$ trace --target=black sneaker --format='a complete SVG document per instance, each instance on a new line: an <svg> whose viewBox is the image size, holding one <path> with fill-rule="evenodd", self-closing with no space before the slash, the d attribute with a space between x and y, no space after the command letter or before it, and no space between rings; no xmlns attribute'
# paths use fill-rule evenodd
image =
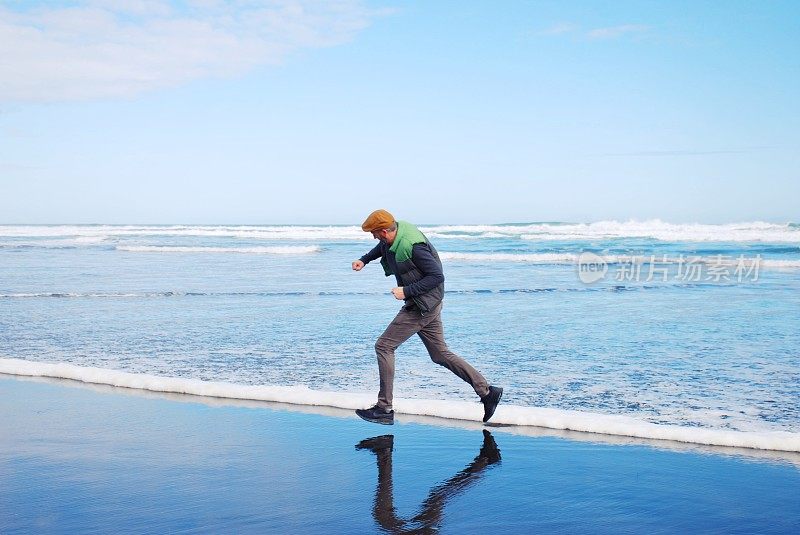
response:
<svg viewBox="0 0 800 535"><path fill-rule="evenodd" d="M501 459L500 451L493 437L490 432L485 429L483 430L484 440L479 453L479 458L485 458L488 465L499 463Z"/></svg>
<svg viewBox="0 0 800 535"><path fill-rule="evenodd" d="M488 394L481 398L481 402L483 403L485 413L483 418L483 422L487 422L493 415L502 396L503 388L490 385Z"/></svg>
<svg viewBox="0 0 800 535"><path fill-rule="evenodd" d="M358 409L354 412L361 418L370 422L386 425L392 425L394 422L394 410L386 411L385 409L376 405L367 409Z"/></svg>
<svg viewBox="0 0 800 535"><path fill-rule="evenodd" d="M354 447L358 450L370 450L377 454L393 451L393 443L394 435L383 435L362 440Z"/></svg>

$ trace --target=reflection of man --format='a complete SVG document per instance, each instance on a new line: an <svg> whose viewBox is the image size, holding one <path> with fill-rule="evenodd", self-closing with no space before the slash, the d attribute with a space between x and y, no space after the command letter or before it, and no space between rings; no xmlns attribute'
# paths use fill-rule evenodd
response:
<svg viewBox="0 0 800 535"><path fill-rule="evenodd" d="M357 450L367 449L376 453L378 468L378 479L373 512L374 517L381 527L392 534L421 533L434 532L441 522L444 508L449 499L462 492L479 480L484 470L492 464L499 463L501 459L500 452L491 434L483 429L484 438L481 449L473 461L462 470L446 481L434 487L422 503L420 512L410 519L406 520L398 517L393 501L392 456L394 435L386 435L363 440L355 446Z"/></svg>
<svg viewBox="0 0 800 535"><path fill-rule="evenodd" d="M444 278L441 261L435 248L417 228L408 222L396 221L390 213L384 210L376 210L369 215L362 225L363 230L380 241L371 251L352 263L352 270L359 271L369 262L380 258L386 276L395 275L398 286L391 290L396 299L405 301L404 305L375 344L380 378L380 387L377 404L368 409L360 409L355 412L364 420L385 424L392 424L394 420L392 405L395 364L395 349L416 333L422 340L433 362L445 367L472 386L484 405L484 423L491 418L501 398L503 389L495 386L490 386L482 375L468 363L449 349L445 343L441 318L442 301L444 294Z"/></svg>

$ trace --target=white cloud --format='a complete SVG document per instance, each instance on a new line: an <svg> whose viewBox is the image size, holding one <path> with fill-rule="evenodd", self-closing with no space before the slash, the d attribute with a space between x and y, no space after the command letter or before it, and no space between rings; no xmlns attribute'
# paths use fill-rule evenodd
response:
<svg viewBox="0 0 800 535"><path fill-rule="evenodd" d="M307 48L329 47L349 41L379 13L366 8L357 0L320 1L306 0L241 0L229 2L210 0L187 0L179 4L163 0L84 0L69 7L41 8L19 11L0 8L0 101L54 101L128 97L150 90L174 86L193 79L237 75L259 65L280 63L292 51Z"/></svg>
<svg viewBox="0 0 800 535"><path fill-rule="evenodd" d="M615 39L627 35L643 34L650 31L651 27L646 25L630 24L607 27L597 28L589 30L582 30L580 26L572 23L562 22L537 32L537 35L556 37L571 34L592 40L611 39Z"/></svg>
<svg viewBox="0 0 800 535"><path fill-rule="evenodd" d="M611 27L599 28L588 31L586 35L592 39L611 39L619 37L626 34L640 34L649 31L650 27L646 25L640 25L628 24Z"/></svg>
<svg viewBox="0 0 800 535"><path fill-rule="evenodd" d="M548 36L552 36L561 35L572 32L577 30L579 28L575 24L567 23L559 23L539 32L539 35Z"/></svg>

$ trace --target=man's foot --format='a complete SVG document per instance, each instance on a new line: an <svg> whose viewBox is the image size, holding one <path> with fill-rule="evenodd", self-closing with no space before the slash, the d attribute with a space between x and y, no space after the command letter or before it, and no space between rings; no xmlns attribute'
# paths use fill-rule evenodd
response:
<svg viewBox="0 0 800 535"><path fill-rule="evenodd" d="M487 464L493 464L501 461L500 451L493 437L490 432L485 429L483 431L484 439L483 444L480 450L479 457L485 458L487 460Z"/></svg>
<svg viewBox="0 0 800 535"><path fill-rule="evenodd" d="M386 411L385 409L376 405L367 409L358 409L355 411L358 416L367 421L387 425L392 425L394 422L394 410Z"/></svg>
<svg viewBox="0 0 800 535"><path fill-rule="evenodd" d="M393 449L393 435L384 435L365 439L356 444L355 448L358 450L370 450L377 454L384 452L391 452Z"/></svg>
<svg viewBox="0 0 800 535"><path fill-rule="evenodd" d="M483 422L487 422L493 415L502 396L503 391L502 387L490 386L487 394L480 399L484 406L484 413Z"/></svg>

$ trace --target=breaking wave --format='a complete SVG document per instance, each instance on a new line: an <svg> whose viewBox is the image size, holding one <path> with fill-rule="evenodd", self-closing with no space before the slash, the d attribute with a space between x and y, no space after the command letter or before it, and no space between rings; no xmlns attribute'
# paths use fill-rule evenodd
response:
<svg viewBox="0 0 800 535"><path fill-rule="evenodd" d="M547 265L565 265L574 264L579 261L580 254L574 253L482 253L440 252L440 259L450 261L475 262L510 262L529 263ZM668 264L684 263L690 260L695 263L735 266L740 260L738 255L701 256L692 255L671 255L599 255L608 264L625 263L634 263L647 264L651 263ZM800 268L800 259L794 260L785 260L767 259L758 257L758 264L762 267L789 268ZM742 260L748 267L756 261L756 256L742 256Z"/></svg>
<svg viewBox="0 0 800 535"><path fill-rule="evenodd" d="M643 221L620 221L612 220L589 223L563 223L551 222L516 224L456 225L420 225L421 230L433 238L466 239L495 239L510 238L546 241L550 240L585 241L625 238L644 238L670 242L749 242L800 243L800 226L794 223L771 223L759 221L723 224L704 224L698 223L676 224L655 219ZM25 238L56 238L87 239L86 243L117 237L209 237L266 240L372 240L359 226L241 225L66 225L41 226L1 225L0 237Z"/></svg>
<svg viewBox="0 0 800 535"><path fill-rule="evenodd" d="M227 253L250 254L282 254L286 255L305 254L315 253L321 251L321 246L284 246L270 247L266 246L248 247L217 247L205 246L201 247L181 246L117 246L116 249L120 251L132 252L155 253Z"/></svg>

